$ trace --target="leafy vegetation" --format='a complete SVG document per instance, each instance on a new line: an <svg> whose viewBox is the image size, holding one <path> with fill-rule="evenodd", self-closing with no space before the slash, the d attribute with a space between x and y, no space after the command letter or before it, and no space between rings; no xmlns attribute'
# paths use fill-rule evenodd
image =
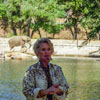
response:
<svg viewBox="0 0 100 100"><path fill-rule="evenodd" d="M61 30L65 29L69 29L71 32L72 37L73 35L73 39L78 39L79 30L78 32L79 26L81 26L86 31L87 39L100 39L100 8L100 1L98 0L0 0L0 24L2 28L6 31L7 31L7 28L10 28L14 34L14 35L18 35L18 34L22 35L26 35L31 37L31 39L36 31L37 31L40 37L41 37L42 32L41 34L40 29L46 30L45 31L49 34L53 34L53 38L54 37L56 33L57 35ZM66 21L62 23L57 23L57 19L63 19Z"/></svg>

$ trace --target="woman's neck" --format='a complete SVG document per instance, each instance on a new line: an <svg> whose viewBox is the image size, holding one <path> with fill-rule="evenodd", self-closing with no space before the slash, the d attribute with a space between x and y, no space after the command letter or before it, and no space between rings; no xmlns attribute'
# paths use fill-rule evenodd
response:
<svg viewBox="0 0 100 100"><path fill-rule="evenodd" d="M40 60L45 68L46 67L47 67L49 62L41 60Z"/></svg>

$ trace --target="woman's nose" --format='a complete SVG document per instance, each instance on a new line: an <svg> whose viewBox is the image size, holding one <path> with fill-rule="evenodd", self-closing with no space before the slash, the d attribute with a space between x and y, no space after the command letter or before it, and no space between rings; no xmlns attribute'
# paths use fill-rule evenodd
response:
<svg viewBox="0 0 100 100"><path fill-rule="evenodd" d="M46 50L45 49L45 53L48 53L50 51Z"/></svg>

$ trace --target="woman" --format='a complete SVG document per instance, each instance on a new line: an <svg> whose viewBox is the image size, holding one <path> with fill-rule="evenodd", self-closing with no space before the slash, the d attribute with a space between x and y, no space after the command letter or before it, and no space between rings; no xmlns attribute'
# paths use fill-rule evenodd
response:
<svg viewBox="0 0 100 100"><path fill-rule="evenodd" d="M49 39L45 38L41 38L41 39L36 41L36 43L35 43L33 48L36 55L39 59L39 62L35 64L30 66L28 70L27 70L23 80L23 93L26 97L27 100L60 100L65 99L66 95L67 97L68 91L68 87L67 83L60 66L51 64L50 62L51 58L52 53L53 55L54 50L53 45Z"/></svg>

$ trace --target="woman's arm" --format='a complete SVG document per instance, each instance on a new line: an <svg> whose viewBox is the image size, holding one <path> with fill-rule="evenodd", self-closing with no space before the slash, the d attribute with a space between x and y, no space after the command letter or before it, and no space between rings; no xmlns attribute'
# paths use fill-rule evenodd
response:
<svg viewBox="0 0 100 100"><path fill-rule="evenodd" d="M59 88L58 89L59 84L55 84L57 85L52 85L52 86L45 90L40 90L39 98L40 97L42 97L49 94L54 94L60 92L61 92Z"/></svg>
<svg viewBox="0 0 100 100"><path fill-rule="evenodd" d="M39 98L40 92L42 89L40 88L34 88L36 87L35 84L36 86L35 77L34 70L30 70L26 71L23 81L23 90L22 90L24 95L26 96L27 100L33 100L37 98Z"/></svg>
<svg viewBox="0 0 100 100"><path fill-rule="evenodd" d="M56 73L56 77L58 78L59 82L59 86L58 87L60 90L60 92L56 93L58 98L65 98L68 94L68 90L69 86L68 85L65 77L60 66L54 66L56 70L55 69Z"/></svg>

